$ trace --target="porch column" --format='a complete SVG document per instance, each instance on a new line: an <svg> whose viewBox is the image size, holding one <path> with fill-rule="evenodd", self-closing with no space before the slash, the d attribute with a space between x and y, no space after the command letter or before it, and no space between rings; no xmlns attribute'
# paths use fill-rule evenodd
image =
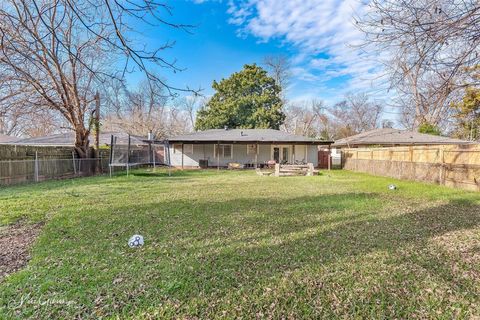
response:
<svg viewBox="0 0 480 320"><path fill-rule="evenodd" d="M219 145L218 141L216 145L217 159L217 170L221 169L220 168L219 165L220 161L219 156L220 154L219 149Z"/></svg>
<svg viewBox="0 0 480 320"><path fill-rule="evenodd" d="M290 164L295 164L295 146L294 144L290 145L293 147L291 148L292 154L290 155L291 159L291 161L288 161L292 163Z"/></svg>
<svg viewBox="0 0 480 320"><path fill-rule="evenodd" d="M305 162L308 163L308 145L305 145Z"/></svg>
<svg viewBox="0 0 480 320"><path fill-rule="evenodd" d="M331 160L332 162L331 153L331 146L329 143L328 148L328 170L331 170Z"/></svg>
<svg viewBox="0 0 480 320"><path fill-rule="evenodd" d="M259 145L257 142L256 146L255 161L255 168L259 167L258 166L258 155L259 149Z"/></svg>
<svg viewBox="0 0 480 320"><path fill-rule="evenodd" d="M181 168L183 171L184 167L184 145L182 142L181 149Z"/></svg>

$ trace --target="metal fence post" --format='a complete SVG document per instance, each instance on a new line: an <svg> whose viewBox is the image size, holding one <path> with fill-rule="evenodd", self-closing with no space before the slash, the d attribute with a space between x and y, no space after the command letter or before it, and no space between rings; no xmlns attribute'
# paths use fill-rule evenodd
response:
<svg viewBox="0 0 480 320"><path fill-rule="evenodd" d="M72 157L73 163L74 175L76 175L76 167L75 158L75 154L73 150L72 153Z"/></svg>
<svg viewBox="0 0 480 320"><path fill-rule="evenodd" d="M39 174L38 170L39 172L38 159L38 151L35 152L35 157L34 170L35 182L38 182L39 178Z"/></svg>
<svg viewBox="0 0 480 320"><path fill-rule="evenodd" d="M153 166L153 170L155 173L156 165L156 153L154 148L152 148L152 152Z"/></svg>

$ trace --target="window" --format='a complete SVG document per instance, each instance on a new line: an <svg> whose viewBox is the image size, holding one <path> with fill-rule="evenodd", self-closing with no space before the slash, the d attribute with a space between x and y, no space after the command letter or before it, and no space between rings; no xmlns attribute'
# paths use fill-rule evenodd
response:
<svg viewBox="0 0 480 320"><path fill-rule="evenodd" d="M215 157L230 158L234 157L233 156L233 151L232 153L233 146L229 144L224 144L216 145L215 143L214 148L214 153Z"/></svg>
<svg viewBox="0 0 480 320"><path fill-rule="evenodd" d="M254 154L258 153L257 152L257 145L255 144L248 144L247 147L247 155Z"/></svg>
<svg viewBox="0 0 480 320"><path fill-rule="evenodd" d="M183 147L184 154L193 154L193 144L184 144ZM177 153L180 154L182 153L182 144L174 144L174 153L177 154Z"/></svg>
<svg viewBox="0 0 480 320"><path fill-rule="evenodd" d="M193 154L193 144L184 144L184 153L187 154Z"/></svg>
<svg viewBox="0 0 480 320"><path fill-rule="evenodd" d="M173 147L175 155L176 153L180 153L181 154L182 149L182 145L180 144L174 144L174 149Z"/></svg>
<svg viewBox="0 0 480 320"><path fill-rule="evenodd" d="M223 150L224 154L223 157L226 158L232 158L232 145L223 145Z"/></svg>

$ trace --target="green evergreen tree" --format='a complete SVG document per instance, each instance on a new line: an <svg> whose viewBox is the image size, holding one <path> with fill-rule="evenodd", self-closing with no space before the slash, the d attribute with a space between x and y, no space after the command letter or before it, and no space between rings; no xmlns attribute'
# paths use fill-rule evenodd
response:
<svg viewBox="0 0 480 320"><path fill-rule="evenodd" d="M206 106L198 111L195 127L196 130L202 130L227 127L232 128L267 128L278 129L285 119L285 115L282 109L281 88L278 86L273 78L268 76L266 71L257 65L245 65L242 71L232 74L228 79L223 79L219 82L214 81L212 87L216 92L206 105Z"/></svg>
<svg viewBox="0 0 480 320"><path fill-rule="evenodd" d="M431 124L427 122L425 122L421 124L418 129L418 132L433 135L441 135L441 132L439 128L435 125Z"/></svg>

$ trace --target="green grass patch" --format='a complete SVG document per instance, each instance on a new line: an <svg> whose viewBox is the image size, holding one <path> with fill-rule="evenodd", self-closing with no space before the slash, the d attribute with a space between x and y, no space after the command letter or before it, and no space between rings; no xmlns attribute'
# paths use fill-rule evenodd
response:
<svg viewBox="0 0 480 320"><path fill-rule="evenodd" d="M252 171L175 171L171 178L163 171L139 170L128 176L85 178L0 189L0 224L46 222L32 252L32 259L27 268L0 281L0 318L133 318L137 319L172 318L471 318L480 315L480 194L431 185L370 176L343 171L326 171L315 177L259 177ZM145 236L145 247L130 250L126 241L135 232ZM391 192L386 186L394 182L399 189Z"/></svg>

